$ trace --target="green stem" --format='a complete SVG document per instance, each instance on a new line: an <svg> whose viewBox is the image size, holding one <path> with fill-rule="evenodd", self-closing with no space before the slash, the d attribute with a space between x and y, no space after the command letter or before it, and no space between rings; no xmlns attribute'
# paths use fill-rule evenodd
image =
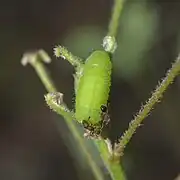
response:
<svg viewBox="0 0 180 180"><path fill-rule="evenodd" d="M83 60L76 56L75 56L64 47L59 45L55 47L54 50L54 54L56 57L60 57L64 59L68 60L71 65L77 68L81 68L82 64L83 64Z"/></svg>
<svg viewBox="0 0 180 180"><path fill-rule="evenodd" d="M24 66L28 63L29 63L33 66L46 89L46 90L51 93L44 97L45 98L48 105L60 115L63 116L73 136L77 142L78 146L82 147L79 149L83 151L81 152L84 153L91 168L93 173L97 180L103 180L104 178L103 174L93 159L87 148L84 144L82 135L80 134L73 121L73 113L68 109L66 105L63 101L63 94L61 93L57 93L54 85L44 65L40 60L40 59L45 62L50 62L50 57L48 61L45 57L46 57L47 53L42 50L34 52L28 53L26 53L23 57L21 62Z"/></svg>
<svg viewBox="0 0 180 180"><path fill-rule="evenodd" d="M123 151L137 129L141 124L144 119L148 116L150 112L153 108L162 98L164 93L167 89L170 84L174 81L175 77L179 75L180 71L180 55L179 55L173 64L171 69L166 73L166 76L162 81L157 87L154 92L153 92L151 97L147 102L140 110L133 120L129 123L129 127L128 128L125 132L120 139L118 144L116 146L114 152L114 156L119 157L123 155Z"/></svg>
<svg viewBox="0 0 180 180"><path fill-rule="evenodd" d="M124 180L126 179L124 173L120 164L119 161L118 161L111 159L110 160L110 155L107 143L108 143L110 142L106 142L102 140L96 140L95 142L100 153L101 157L103 160L105 165L109 172L112 179L115 180Z"/></svg>
<svg viewBox="0 0 180 180"><path fill-rule="evenodd" d="M55 92L57 91L53 82L50 76L49 75L47 70L43 63L42 64L41 60L46 63L50 63L51 62L51 58L48 55L44 50L38 50L40 51L32 52L25 53L22 59L21 63L24 65L27 65L25 64L30 63L33 67L41 80L43 84L48 92Z"/></svg>
<svg viewBox="0 0 180 180"><path fill-rule="evenodd" d="M74 77L74 88L75 92L76 92L78 84L78 82L81 76L82 76L83 68L84 64L82 59L74 55L65 48L65 47L59 45L57 46L52 50L54 50L54 54L56 57L60 57L67 60L75 69L75 74L73 75Z"/></svg>
<svg viewBox="0 0 180 180"><path fill-rule="evenodd" d="M114 0L114 3L112 11L112 16L109 23L108 31L107 35L103 38L103 43L102 43L104 50L112 54L114 53L117 47L117 43L116 40L118 29L120 16L122 13L122 11L124 3L125 0Z"/></svg>
<svg viewBox="0 0 180 180"><path fill-rule="evenodd" d="M110 147L108 150L108 147L109 146L111 146L109 141L109 144L107 147L107 143L103 140L94 140L95 143L100 153L100 155L104 163L110 174L112 179L115 180L125 180L124 174L119 163L120 162L111 161L109 158L111 154L110 149ZM58 47L54 48L55 55L58 57L63 57L69 61L76 69L76 71L75 82L76 82L80 79L81 73L82 70L83 72L83 65L81 60L75 56L71 54L68 50L61 46L56 46ZM54 107L47 102L51 108L57 112L57 113L62 114L62 112L58 112ZM76 66L80 67L80 71L77 70ZM76 87L78 83L75 83L75 90L76 92ZM87 156L88 157L89 157L88 153ZM83 146L83 141L82 144Z"/></svg>
<svg viewBox="0 0 180 180"><path fill-rule="evenodd" d="M114 0L113 10L112 11L112 15L109 25L108 35L106 36L110 36L115 37L117 36L117 34L119 23L120 15L121 15L124 3L125 0Z"/></svg>
<svg viewBox="0 0 180 180"><path fill-rule="evenodd" d="M50 93L45 96L45 99L49 107L53 110L58 114L64 117L68 125L68 126L72 133L75 139L77 140L78 144L78 145L85 155L94 174L97 180L104 180L103 175L100 170L99 168L93 159L92 155L91 157L91 152L88 151L87 148L84 143L82 135L79 133L75 125L74 126L73 118L74 114L66 109L66 108L61 107L60 103L56 103L58 102L59 93Z"/></svg>

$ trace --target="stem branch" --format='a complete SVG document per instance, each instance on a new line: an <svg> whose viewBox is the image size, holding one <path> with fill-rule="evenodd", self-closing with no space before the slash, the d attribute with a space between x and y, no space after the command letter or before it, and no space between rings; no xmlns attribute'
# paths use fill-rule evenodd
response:
<svg viewBox="0 0 180 180"><path fill-rule="evenodd" d="M180 55L179 55L173 64L171 69L168 70L165 77L152 94L152 95L146 103L140 110L133 120L129 123L129 127L121 137L118 144L116 144L114 151L114 156L116 156L118 157L123 155L123 151L137 129L141 124L144 119L148 116L150 112L153 108L162 98L164 93L167 89L170 84L174 81L175 77L179 75L180 71Z"/></svg>
<svg viewBox="0 0 180 180"><path fill-rule="evenodd" d="M83 137L78 130L73 121L73 113L68 109L66 105L63 101L63 94L61 93L56 92L56 89L53 82L48 73L47 70L41 60L44 62L48 63L52 60L50 58L44 50L38 50L40 51L25 53L24 55L21 62L24 66L28 63L30 63L36 71L43 84L46 88L46 90L50 93L45 96L45 100L52 110L56 111L59 115L63 116L72 134L77 143L77 147L78 145L83 154L84 153L88 163L91 168L93 173L97 180L104 180L104 178L103 174L100 169L95 162L91 154L86 147L83 142Z"/></svg>
<svg viewBox="0 0 180 180"><path fill-rule="evenodd" d="M125 0L114 0L113 10L112 11L112 15L109 25L108 35L106 36L111 36L116 37L117 35L118 28L119 24L120 15L121 15L124 3Z"/></svg>

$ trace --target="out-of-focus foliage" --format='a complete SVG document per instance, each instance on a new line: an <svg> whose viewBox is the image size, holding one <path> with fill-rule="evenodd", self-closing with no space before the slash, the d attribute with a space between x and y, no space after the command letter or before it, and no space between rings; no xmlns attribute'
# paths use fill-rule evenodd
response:
<svg viewBox="0 0 180 180"><path fill-rule="evenodd" d="M41 1L32 0L28 1L19 0L15 1L3 1L0 7L0 20L1 24L0 35L0 57L1 61L0 72L0 103L0 179L5 180L15 179L13 180L68 179L81 179L75 169L78 165L71 156L61 138L67 139L66 143L71 145L73 150L74 145L71 141L67 128L61 118L49 111L45 104L43 95L46 93L35 73L30 67L24 68L19 64L22 54L27 51L41 48L45 49L53 58L53 62L48 67L57 86L65 95L65 101L72 106L73 86L72 69L68 63L62 59L57 60L53 57L52 48L58 44L65 46L75 55L85 58L94 50L100 48L103 38L106 34L113 1L94 0L88 1L81 0ZM138 110L143 102L149 97L151 92L176 57L180 47L180 3L176 1L163 1L159 0L142 2L144 1L133 2L129 0L124 9L120 24L117 52L113 58L114 68L111 96L112 136L120 135L127 127L132 117ZM174 84L168 89L163 100L146 120L143 125L137 132L127 149L122 161L129 179L134 180L165 180L174 179L180 173L180 145L179 141L180 131L180 110L180 81L178 77ZM81 173L84 177L92 179L88 172L88 168L82 163ZM62 135L60 136L54 120L58 120L61 128Z"/></svg>
<svg viewBox="0 0 180 180"><path fill-rule="evenodd" d="M103 47L100 45L102 44L103 34L103 29L102 27L94 26L83 26L81 27L77 27L74 29L73 29L66 34L67 35L62 43L64 44L62 45L69 47L70 50L76 55L76 54L81 57L86 58L92 51Z"/></svg>
<svg viewBox="0 0 180 180"><path fill-rule="evenodd" d="M148 59L145 59L144 54L152 47L152 43L154 43L157 35L157 24L158 18L156 10L154 5L151 7L146 5L146 3L141 2L137 2L135 3L129 3L126 8L120 24L119 39L118 37L119 46L115 54L114 58L115 70L118 76L121 76L126 79L131 79L136 77L134 76L137 76L146 68Z"/></svg>

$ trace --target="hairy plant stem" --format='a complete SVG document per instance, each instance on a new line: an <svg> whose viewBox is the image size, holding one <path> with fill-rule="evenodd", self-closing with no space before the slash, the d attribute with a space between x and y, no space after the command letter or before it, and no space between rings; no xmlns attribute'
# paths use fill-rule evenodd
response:
<svg viewBox="0 0 180 180"><path fill-rule="evenodd" d="M122 12L123 7L125 0L114 0L114 6L113 4L112 14L109 25L108 32L107 36L111 36L116 37L117 35L117 34L119 23L120 16Z"/></svg>
<svg viewBox="0 0 180 180"><path fill-rule="evenodd" d="M179 75L180 71L180 55L179 55L173 64L171 69L168 70L165 77L152 94L152 95L149 99L144 106L142 106L140 110L133 120L129 123L129 127L121 137L118 144L116 144L114 151L114 155L115 157L119 157L123 155L123 152L126 146L129 142L139 126L140 126L144 119L148 116L150 112L154 107L157 103L159 103L162 98L164 93L167 89L170 84L174 81L175 77L176 77Z"/></svg>
<svg viewBox="0 0 180 180"><path fill-rule="evenodd" d="M21 61L24 66L28 63L30 63L37 73L42 82L49 94L45 96L45 99L50 108L55 111L60 115L63 116L71 132L73 137L76 141L77 142L77 146L80 146L80 150L84 153L88 163L94 175L97 180L103 180L104 178L103 174L99 167L98 167L91 154L87 148L84 144L83 140L83 136L78 130L73 121L73 113L68 109L66 105L63 101L63 94L59 92L56 92L56 89L52 80L49 75L47 70L43 63L44 62L51 62L49 61L51 60L47 61L38 53L46 52L42 50L34 52L26 53L25 53Z"/></svg>
<svg viewBox="0 0 180 180"><path fill-rule="evenodd" d="M114 161L110 158L112 155L112 146L111 142L107 139L107 140L102 139L98 140L94 139L92 140L96 145L102 159L110 175L113 180L125 180L125 176L119 163L120 162ZM57 46L54 50L54 52L55 56L62 57L68 61L73 65L76 70L75 82L77 81L78 82L81 75L81 72L83 72L83 64L81 63L82 61L78 63L78 58L73 58L77 56L75 56L70 53L67 49L61 46ZM75 83L75 90L76 92L76 87L78 83ZM53 109L55 108L51 105L49 106ZM77 64L80 68L77 69ZM56 109L55 111L57 112ZM81 71L78 71L79 70Z"/></svg>

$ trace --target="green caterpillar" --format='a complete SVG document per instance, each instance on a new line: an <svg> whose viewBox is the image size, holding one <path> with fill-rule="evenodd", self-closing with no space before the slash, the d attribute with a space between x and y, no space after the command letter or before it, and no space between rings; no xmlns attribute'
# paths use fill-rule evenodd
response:
<svg viewBox="0 0 180 180"><path fill-rule="evenodd" d="M84 128L87 129L94 134L98 134L100 133L105 121L107 122L107 120L104 120L107 113L107 106L108 102L111 83L111 75L112 65L110 56L108 52L102 50L98 50L96 51L95 51L89 56L85 62L82 74L78 82L78 86L76 92L75 112L75 116L76 120L82 124L83 124Z"/></svg>

